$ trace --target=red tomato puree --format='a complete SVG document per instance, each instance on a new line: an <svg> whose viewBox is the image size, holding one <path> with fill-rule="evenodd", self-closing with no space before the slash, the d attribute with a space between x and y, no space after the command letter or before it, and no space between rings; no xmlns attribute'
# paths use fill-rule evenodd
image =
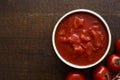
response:
<svg viewBox="0 0 120 80"><path fill-rule="evenodd" d="M104 24L103 25L102 21L95 16L91 14L83 12L79 12L70 15L64 18L59 24L56 30L55 37L55 44L58 51L63 58L69 62L73 64L80 65L88 65L94 63L100 59L102 57L106 50L108 43L108 36L107 31Z"/></svg>

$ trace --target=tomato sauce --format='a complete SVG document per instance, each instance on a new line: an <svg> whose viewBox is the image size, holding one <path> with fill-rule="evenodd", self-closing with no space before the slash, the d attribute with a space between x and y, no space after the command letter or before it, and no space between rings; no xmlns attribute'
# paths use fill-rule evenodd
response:
<svg viewBox="0 0 120 80"><path fill-rule="evenodd" d="M100 59L104 54L107 48L108 42L108 36L107 31L104 24L103 25L102 21L95 16L89 13L81 12L77 12L79 13L74 13L69 15L62 20L59 24L56 30L55 37L55 45L58 51L63 58L69 62L73 64L80 65L88 65L94 63Z"/></svg>

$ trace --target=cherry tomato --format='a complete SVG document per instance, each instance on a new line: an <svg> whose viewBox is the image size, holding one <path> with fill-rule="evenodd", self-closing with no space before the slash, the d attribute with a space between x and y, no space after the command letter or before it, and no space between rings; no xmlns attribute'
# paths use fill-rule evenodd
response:
<svg viewBox="0 0 120 80"><path fill-rule="evenodd" d="M115 49L118 55L120 55L120 39L118 39L115 44Z"/></svg>
<svg viewBox="0 0 120 80"><path fill-rule="evenodd" d="M78 71L71 71L73 72L69 72L66 77L66 80L85 80L84 75Z"/></svg>
<svg viewBox="0 0 120 80"><path fill-rule="evenodd" d="M114 72L119 72L120 70L120 56L118 56L114 54L113 54L109 56L107 60L107 64L109 69Z"/></svg>
<svg viewBox="0 0 120 80"><path fill-rule="evenodd" d="M111 76L109 70L104 66L99 66L95 68L93 75L93 79L96 80L111 80Z"/></svg>

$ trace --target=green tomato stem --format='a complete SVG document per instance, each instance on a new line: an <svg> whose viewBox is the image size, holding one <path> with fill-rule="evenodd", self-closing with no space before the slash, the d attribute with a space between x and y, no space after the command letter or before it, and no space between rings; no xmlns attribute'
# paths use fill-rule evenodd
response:
<svg viewBox="0 0 120 80"><path fill-rule="evenodd" d="M117 59L115 63L115 64L120 66L120 59Z"/></svg>
<svg viewBox="0 0 120 80"><path fill-rule="evenodd" d="M110 79L109 73L105 73L105 77L107 77L107 80L111 80Z"/></svg>

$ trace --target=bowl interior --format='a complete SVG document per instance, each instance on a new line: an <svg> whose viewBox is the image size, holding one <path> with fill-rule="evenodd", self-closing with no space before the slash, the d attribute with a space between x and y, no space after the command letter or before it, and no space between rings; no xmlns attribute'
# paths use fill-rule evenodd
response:
<svg viewBox="0 0 120 80"><path fill-rule="evenodd" d="M106 56L107 55L111 45L111 35L109 27L105 20L98 14L95 12L90 10L84 9L76 9L78 10L74 10L67 13L59 19L59 20L56 24L53 31L52 38L53 47L57 55L60 59L61 60L66 64L72 67L80 69L88 68L96 65L102 61ZM65 18L71 14L76 13L77 12L82 12L89 13L95 16L100 19L105 26L106 29L108 34L108 45L106 50L103 56L96 62L92 64L84 66L81 66L73 64L64 59L59 53L56 47L55 42L55 36L56 30L60 22Z"/></svg>

